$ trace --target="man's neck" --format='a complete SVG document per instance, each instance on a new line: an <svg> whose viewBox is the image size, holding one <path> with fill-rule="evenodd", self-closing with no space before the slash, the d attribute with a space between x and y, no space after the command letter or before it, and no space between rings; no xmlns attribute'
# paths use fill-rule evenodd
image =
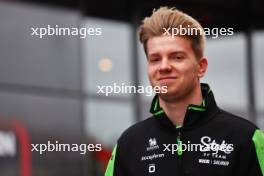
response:
<svg viewBox="0 0 264 176"><path fill-rule="evenodd" d="M185 97L185 98L178 101L175 101L171 102L165 101L161 98L159 97L160 106L162 107L168 117L173 123L173 124L178 126L178 125L182 126L184 121L185 113L186 115L187 108L189 104L200 105L202 102L202 94L200 86L199 86L187 97Z"/></svg>

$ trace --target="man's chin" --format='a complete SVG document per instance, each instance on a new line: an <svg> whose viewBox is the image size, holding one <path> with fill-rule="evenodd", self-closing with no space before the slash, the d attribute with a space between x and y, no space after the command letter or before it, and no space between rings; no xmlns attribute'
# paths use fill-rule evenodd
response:
<svg viewBox="0 0 264 176"><path fill-rule="evenodd" d="M173 100L177 99L177 92L173 91L174 92L171 91L166 92L168 93L159 93L158 96L162 99L166 101L175 101Z"/></svg>

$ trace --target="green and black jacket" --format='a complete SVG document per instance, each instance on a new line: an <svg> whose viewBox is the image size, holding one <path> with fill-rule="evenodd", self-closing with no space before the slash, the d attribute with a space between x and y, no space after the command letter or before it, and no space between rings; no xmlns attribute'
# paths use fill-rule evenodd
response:
<svg viewBox="0 0 264 176"><path fill-rule="evenodd" d="M153 116L128 128L120 137L114 149L106 171L105 176L188 176L262 176L264 172L264 134L252 123L244 119L219 109L217 106L212 92L207 84L202 84L203 103L199 106L193 105L188 106L184 121L183 126L177 127L171 122L162 109L159 104L158 97L154 97L150 111ZM186 150L187 144L198 144L202 147L200 148Z"/></svg>

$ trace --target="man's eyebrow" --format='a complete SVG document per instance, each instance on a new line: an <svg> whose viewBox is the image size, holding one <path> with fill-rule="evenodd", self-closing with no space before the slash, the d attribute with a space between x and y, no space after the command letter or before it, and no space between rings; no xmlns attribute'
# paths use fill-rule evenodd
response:
<svg viewBox="0 0 264 176"><path fill-rule="evenodd" d="M157 53L151 53L153 54L149 54L148 57L157 57L161 56Z"/></svg>
<svg viewBox="0 0 264 176"><path fill-rule="evenodd" d="M170 53L169 54L170 56L173 55L181 54L186 55L186 52L184 51L178 50L180 51L173 51ZM149 57L160 57L160 54L156 53L152 53L147 56Z"/></svg>
<svg viewBox="0 0 264 176"><path fill-rule="evenodd" d="M186 55L186 52L182 51L175 51L171 53L170 54L170 55L174 55L181 54Z"/></svg>

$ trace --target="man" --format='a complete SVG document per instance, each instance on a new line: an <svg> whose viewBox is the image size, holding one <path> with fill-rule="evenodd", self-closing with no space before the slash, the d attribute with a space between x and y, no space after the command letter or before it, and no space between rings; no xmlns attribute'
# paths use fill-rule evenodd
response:
<svg viewBox="0 0 264 176"><path fill-rule="evenodd" d="M152 103L150 111L154 116L134 125L125 131L119 139L114 149L105 176L174 176L178 175L201 176L261 176L264 172L264 135L255 125L246 120L219 109L216 103L212 92L208 84L200 84L200 78L203 77L207 69L208 62L204 55L204 48L205 38L204 33L198 33L183 35L174 35L173 29L190 28L202 30L202 28L198 22L183 12L173 9L163 7L153 12L152 16L145 18L140 28L139 35L140 40L144 47L148 62L148 76L152 86L167 86L167 93L160 93L155 96Z"/></svg>

